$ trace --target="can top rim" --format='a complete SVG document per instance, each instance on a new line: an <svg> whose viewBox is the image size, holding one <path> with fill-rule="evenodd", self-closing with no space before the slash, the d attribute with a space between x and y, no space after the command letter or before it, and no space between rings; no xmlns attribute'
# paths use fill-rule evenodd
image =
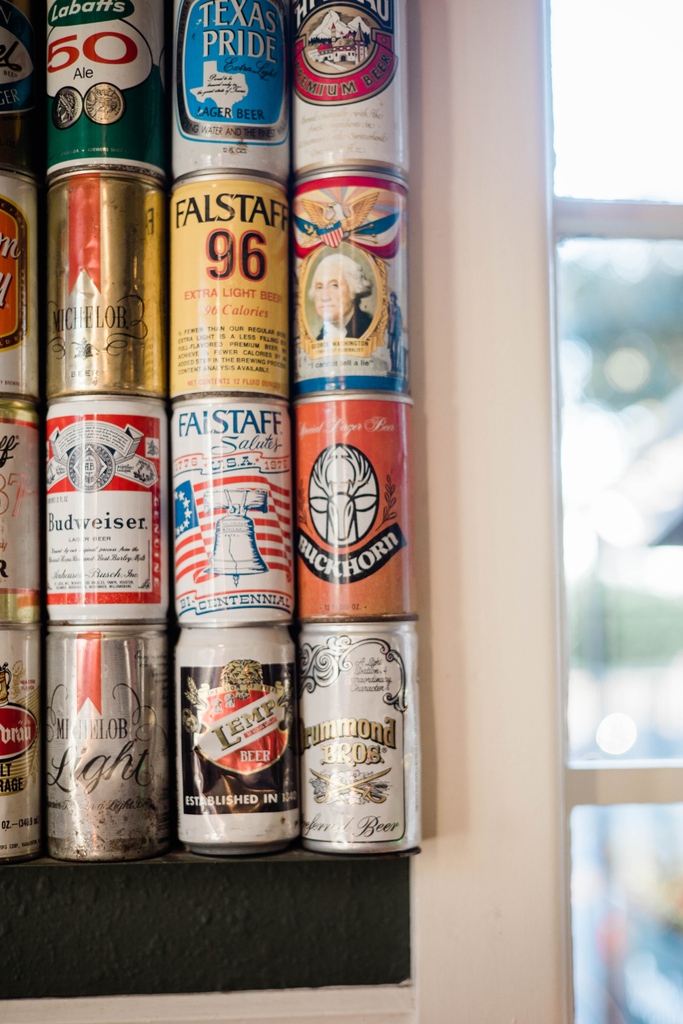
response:
<svg viewBox="0 0 683 1024"><path fill-rule="evenodd" d="M89 622L77 624L48 624L48 636L56 634L65 634L77 636L103 635L110 634L117 636L133 635L142 637L148 635L153 636L162 635L166 637L168 631L166 623L139 625L135 623L113 624Z"/></svg>
<svg viewBox="0 0 683 1024"><path fill-rule="evenodd" d="M355 621L343 622L335 621L315 623L301 623L301 632L330 633L361 633L368 634L380 632L401 632L412 633L416 632L416 619L402 621L390 620L370 620L362 622Z"/></svg>
<svg viewBox="0 0 683 1024"><path fill-rule="evenodd" d="M122 178L142 182L165 193L166 176L160 172L159 176L141 170L137 170L113 162L109 165L99 162L92 164L61 168L55 171L48 171L47 178L48 191L58 184L63 184L64 180L74 177L91 176L97 175L108 178Z"/></svg>
<svg viewBox="0 0 683 1024"><path fill-rule="evenodd" d="M274 175L244 172L226 169L207 168L202 170L190 172L175 179L171 191L172 196L181 187L204 181L236 181L259 182L277 187L285 192L285 198L287 194L287 184Z"/></svg>
<svg viewBox="0 0 683 1024"><path fill-rule="evenodd" d="M295 192L300 186L313 181L331 177L336 178L340 177L369 176L378 177L385 179L401 186L407 190L409 180L398 169L374 164L370 164L365 166L361 165L322 167L307 171L296 175L294 183Z"/></svg>
<svg viewBox="0 0 683 1024"><path fill-rule="evenodd" d="M257 404L275 404L289 406L289 401L286 397L265 395L257 392L239 391L205 391L177 396L171 399L173 410L182 403L195 402L237 401L244 403L248 401Z"/></svg>
<svg viewBox="0 0 683 1024"><path fill-rule="evenodd" d="M132 403L137 406L144 402L156 406L165 412L166 406L166 399L135 395L117 394L97 392L85 394L63 395L50 399L47 415L49 417L55 405L69 403L87 403L96 402L100 403L114 401L118 403L123 402Z"/></svg>
<svg viewBox="0 0 683 1024"><path fill-rule="evenodd" d="M360 401L382 401L413 406L413 400L411 396L403 394L371 391L348 390L350 391L320 392L295 399L294 408L304 405L325 402Z"/></svg>

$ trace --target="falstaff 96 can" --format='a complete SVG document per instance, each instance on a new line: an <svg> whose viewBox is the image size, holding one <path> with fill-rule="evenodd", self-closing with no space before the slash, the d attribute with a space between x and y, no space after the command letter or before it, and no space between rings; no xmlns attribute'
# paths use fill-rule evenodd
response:
<svg viewBox="0 0 683 1024"><path fill-rule="evenodd" d="M33 0L0 0L0 44L3 48L0 66L0 166L32 174L37 174L36 159L37 127L35 117L35 37L33 23L36 4Z"/></svg>
<svg viewBox="0 0 683 1024"><path fill-rule="evenodd" d="M391 176L338 172L296 184L293 208L296 272L298 281L295 324L295 394L350 388L407 392L409 388L407 313L406 188Z"/></svg>
<svg viewBox="0 0 683 1024"><path fill-rule="evenodd" d="M206 391L252 391L288 396L288 285L288 202L283 187L260 178L225 176L218 178L195 178L175 188L171 203L171 397Z"/></svg>
<svg viewBox="0 0 683 1024"><path fill-rule="evenodd" d="M40 540L39 421L35 407L30 403L0 398L0 623L34 623L40 621Z"/></svg>
<svg viewBox="0 0 683 1024"><path fill-rule="evenodd" d="M0 393L12 393L38 398L37 250L37 186L29 179L17 174L0 174Z"/></svg>
<svg viewBox="0 0 683 1024"><path fill-rule="evenodd" d="M168 604L168 579L166 525L167 503L167 422L164 404L155 400L89 397L76 400L60 399L51 404L47 418L48 463L47 468L47 603L50 620L73 622L106 622L141 619L155 622L165 618Z"/></svg>
<svg viewBox="0 0 683 1024"><path fill-rule="evenodd" d="M47 642L46 767L48 853L53 857L69 860L131 860L159 855L167 848L169 836L168 660L166 634L162 629L116 626L95 628L90 632L71 626L50 629Z"/></svg>
<svg viewBox="0 0 683 1024"><path fill-rule="evenodd" d="M419 799L419 745L416 665L417 641L414 624L363 623L359 624L304 626L300 638L300 682L302 839L304 847L323 852L376 853L406 850L416 847L420 840Z"/></svg>
<svg viewBox="0 0 683 1024"><path fill-rule="evenodd" d="M80 393L127 393L163 398L166 393L165 354L166 303L165 274L165 236L166 202L162 189L152 181L126 174L83 173L56 180L48 194L47 347L47 398Z"/></svg>
<svg viewBox="0 0 683 1024"><path fill-rule="evenodd" d="M195 853L227 855L272 851L283 848L299 834L298 770L295 736L295 650L286 628L249 627L207 632L199 629L183 629L176 651L177 729L179 836Z"/></svg>
<svg viewBox="0 0 683 1024"><path fill-rule="evenodd" d="M40 627L28 627L0 630L0 862L28 859L39 855L41 846L40 709Z"/></svg>
<svg viewBox="0 0 683 1024"><path fill-rule="evenodd" d="M202 397L175 403L171 427L171 447L175 513L175 581L176 609L181 625L221 625L290 620L294 606L290 421L287 403L248 396Z"/></svg>
<svg viewBox="0 0 683 1024"><path fill-rule="evenodd" d="M391 399L383 395L356 393L300 400L295 407L295 426L297 473L298 568L299 617L304 620L360 620L416 617L412 557L411 463L411 400Z"/></svg>

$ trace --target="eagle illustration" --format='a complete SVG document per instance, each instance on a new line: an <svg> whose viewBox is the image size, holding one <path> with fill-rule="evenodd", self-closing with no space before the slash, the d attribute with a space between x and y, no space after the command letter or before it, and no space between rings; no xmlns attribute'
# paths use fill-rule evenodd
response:
<svg viewBox="0 0 683 1024"><path fill-rule="evenodd" d="M305 230L310 235L316 235L329 246L336 247L351 235L355 230L366 222L380 195L379 191L370 191L348 204L332 201L326 204L304 198L300 200L310 223L306 223Z"/></svg>

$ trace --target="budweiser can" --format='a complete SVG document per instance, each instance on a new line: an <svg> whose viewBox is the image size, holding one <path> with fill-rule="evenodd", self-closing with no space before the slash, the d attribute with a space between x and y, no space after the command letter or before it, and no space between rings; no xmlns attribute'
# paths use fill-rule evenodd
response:
<svg viewBox="0 0 683 1024"><path fill-rule="evenodd" d="M299 617L305 620L366 620L416 617L412 555L411 462L411 400L406 398L390 400L386 395L350 393L302 400L295 406L295 426L297 470L298 572Z"/></svg>
<svg viewBox="0 0 683 1024"><path fill-rule="evenodd" d="M265 173L286 182L289 174L289 97L287 39L287 0L246 0L236 7L220 0L175 0L173 172L175 178L204 169L226 169Z"/></svg>
<svg viewBox="0 0 683 1024"><path fill-rule="evenodd" d="M294 72L293 120L294 124L293 166L296 174L342 164L384 166L406 174L408 169L408 151L406 129L407 90L406 61L406 0L304 0L293 0Z"/></svg>
<svg viewBox="0 0 683 1024"><path fill-rule="evenodd" d="M168 605L168 576L166 526L167 504L167 422L164 404L155 400L89 397L75 400L63 399L51 403L47 418L47 603L50 620L79 623L131 620L161 621L165 618Z"/></svg>
<svg viewBox="0 0 683 1024"><path fill-rule="evenodd" d="M253 627L211 631L183 628L176 652L177 726L179 837L195 853L219 855L245 854L282 849L299 834L298 770L295 737L295 651L287 630L281 627Z"/></svg>
<svg viewBox="0 0 683 1024"><path fill-rule="evenodd" d="M168 664L166 631L150 627L106 626L84 632L74 625L50 629L47 642L46 771L48 853L59 859L96 861L141 859L163 853L169 842Z"/></svg>
<svg viewBox="0 0 683 1024"><path fill-rule="evenodd" d="M41 852L41 753L40 730L41 709L40 664L40 627L0 629L0 863L33 858Z"/></svg>
<svg viewBox="0 0 683 1024"><path fill-rule="evenodd" d="M171 397L208 391L251 391L288 396L289 312L288 308L289 266L288 202L282 186L259 178L225 176L193 179L175 188L171 203Z"/></svg>
<svg viewBox="0 0 683 1024"><path fill-rule="evenodd" d="M171 427L171 445L175 516L175 583L176 609L181 625L230 625L291 620L294 604L292 534L291 453L290 421L287 403L247 396L200 397L175 404Z"/></svg>
<svg viewBox="0 0 683 1024"><path fill-rule="evenodd" d="M33 181L18 174L0 174L0 393L10 393L37 398L39 393L38 376L37 254L37 187ZM0 132L3 124L0 117Z"/></svg>
<svg viewBox="0 0 683 1024"><path fill-rule="evenodd" d="M18 171L37 174L36 145L38 136L35 113L36 98L35 75L36 48L33 24L36 6L33 0L0 0L0 43L2 50L0 69L0 165Z"/></svg>
<svg viewBox="0 0 683 1024"><path fill-rule="evenodd" d="M12 624L40 622L40 496L39 473L39 419L35 407L30 403L9 399L0 399L0 622Z"/></svg>
<svg viewBox="0 0 683 1024"><path fill-rule="evenodd" d="M406 188L400 182L385 175L339 172L296 184L293 207L297 286L295 329L295 394L344 389L360 389L408 392L409 386L407 311Z"/></svg>
<svg viewBox="0 0 683 1024"><path fill-rule="evenodd" d="M165 263L165 233L166 201L163 191L155 182L127 174L82 173L57 180L48 193L47 344L47 398L80 393L128 393L158 397L166 396L165 341L166 315Z"/></svg>

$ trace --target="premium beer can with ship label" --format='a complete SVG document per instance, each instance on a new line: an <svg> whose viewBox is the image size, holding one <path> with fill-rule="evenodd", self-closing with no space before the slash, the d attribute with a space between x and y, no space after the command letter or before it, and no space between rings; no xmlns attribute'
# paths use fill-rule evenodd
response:
<svg viewBox="0 0 683 1024"><path fill-rule="evenodd" d="M92 2L65 0L47 0L47 120L48 176L84 164L136 170L165 179L164 129L165 113L163 76L164 22L164 0L96 0Z"/></svg>
<svg viewBox="0 0 683 1024"><path fill-rule="evenodd" d="M302 841L305 848L322 852L381 853L414 849L420 841L419 792L419 745L417 675L417 638L413 623L390 624L377 622L339 625L307 625L300 635L301 800L302 804Z"/></svg>
<svg viewBox="0 0 683 1024"><path fill-rule="evenodd" d="M39 855L41 846L41 745L40 627L29 627L22 629L0 628L0 863L29 859Z"/></svg>
<svg viewBox="0 0 683 1024"><path fill-rule="evenodd" d="M171 445L175 523L175 589L177 614L182 626L205 625L231 626L251 622L290 621L294 606L292 531L292 483L290 418L287 403L232 394L228 396L204 397L175 403L171 427Z"/></svg>
<svg viewBox="0 0 683 1024"><path fill-rule="evenodd" d="M39 419L35 407L30 403L9 399L0 399L0 623L35 623L40 621L40 495L39 472Z"/></svg>
<svg viewBox="0 0 683 1024"><path fill-rule="evenodd" d="M406 124L407 96L406 54L406 0L305 0L292 0L294 47L293 125L294 129L293 168L297 175L313 170L343 165L387 167L405 175L409 169Z"/></svg>
<svg viewBox="0 0 683 1024"><path fill-rule="evenodd" d="M48 853L58 859L96 861L141 859L163 853L169 842L168 656L166 631L150 627L94 626L92 631L69 626L50 629L47 640L46 767Z"/></svg>
<svg viewBox="0 0 683 1024"><path fill-rule="evenodd" d="M359 620L415 618L415 599L412 558L411 429L412 401L374 394L350 393L302 400L295 405L295 424L297 479L298 575L299 617L304 620Z"/></svg>
<svg viewBox="0 0 683 1024"><path fill-rule="evenodd" d="M18 174L0 174L0 394L7 393L37 398L39 393L38 366L37 265L38 259L37 234L37 186L33 181Z"/></svg>
<svg viewBox="0 0 683 1024"><path fill-rule="evenodd" d="M0 166L33 175L37 175L37 142L35 68L36 55L34 21L37 5L34 0L0 0L0 44L2 48L2 62L0 66Z"/></svg>
<svg viewBox="0 0 683 1024"><path fill-rule="evenodd" d="M210 391L252 391L287 397L289 390L288 361L289 339L289 262L288 205L285 190L273 181L229 176L196 178L175 188L171 203L171 397Z"/></svg>
<svg viewBox="0 0 683 1024"><path fill-rule="evenodd" d="M89 397L76 400L62 399L52 402L47 415L47 603L50 620L79 623L141 620L151 622L164 620L168 605L168 575L166 525L167 505L167 419L163 403L154 400Z"/></svg>
<svg viewBox="0 0 683 1024"><path fill-rule="evenodd" d="M287 0L244 0L236 6L217 0L175 0L173 167L175 179L205 169L223 169L265 173L286 183L289 173L289 98L287 32Z"/></svg>
<svg viewBox="0 0 683 1024"><path fill-rule="evenodd" d="M341 171L296 184L293 212L297 286L295 333L295 393L351 389L409 392L407 288L406 188L398 181L386 175Z"/></svg>
<svg viewBox="0 0 683 1024"><path fill-rule="evenodd" d="M83 393L128 394L166 397L165 333L166 327L165 248L166 197L157 183L129 174L87 173L70 175L55 182L48 193L47 340L47 398Z"/></svg>
<svg viewBox="0 0 683 1024"><path fill-rule="evenodd" d="M283 848L299 834L299 802L296 736L295 677L295 649L286 629L282 627L252 627L212 631L183 628L176 651L177 733L179 837L194 853L232 855L272 851Z"/></svg>

